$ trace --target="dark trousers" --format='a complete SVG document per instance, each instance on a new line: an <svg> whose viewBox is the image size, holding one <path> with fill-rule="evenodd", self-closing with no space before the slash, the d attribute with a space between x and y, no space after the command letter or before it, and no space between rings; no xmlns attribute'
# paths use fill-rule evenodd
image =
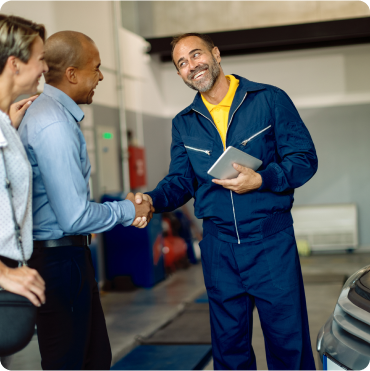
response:
<svg viewBox="0 0 370 371"><path fill-rule="evenodd" d="M204 278L209 299L214 369L249 370L256 369L256 360L252 346L253 308L257 306L265 341L265 346L268 368L275 370L314 370L315 366L311 346L304 289L293 229L290 227L285 230L259 241L241 244L232 244L221 241L208 233L200 243Z"/></svg>
<svg viewBox="0 0 370 371"><path fill-rule="evenodd" d="M45 281L46 285L46 304L41 306L38 311L37 326L39 346L42 360L41 364L43 369L52 370L110 370L112 355L103 311L100 300L98 287L94 277L94 269L92 263L90 250L86 247L69 246L70 247L41 248L35 248L29 263L30 267L36 269Z"/></svg>

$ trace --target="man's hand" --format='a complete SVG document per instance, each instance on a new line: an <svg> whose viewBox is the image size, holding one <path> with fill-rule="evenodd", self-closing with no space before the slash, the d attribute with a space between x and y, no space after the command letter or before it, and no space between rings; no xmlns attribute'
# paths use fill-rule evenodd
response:
<svg viewBox="0 0 370 371"><path fill-rule="evenodd" d="M24 266L17 268L9 268L4 264L0 262L0 286L4 289L10 292L23 296L27 298L36 306L40 306L45 303L45 282L41 277L36 270Z"/></svg>
<svg viewBox="0 0 370 371"><path fill-rule="evenodd" d="M132 225L138 228L145 228L151 219L154 211L155 211L154 206L153 208L152 203L153 202L149 202L149 198L152 199L149 197L150 198L145 197L141 198L139 203L138 200L131 191L127 196L126 199L130 200L134 205L136 214L135 219ZM142 196L146 196L148 195L144 195Z"/></svg>
<svg viewBox="0 0 370 371"><path fill-rule="evenodd" d="M14 128L18 129L19 126L23 118L26 111L30 106L33 101L39 96L37 95L36 95L29 98L21 100L21 101L15 103L10 106L9 116L11 121Z"/></svg>
<svg viewBox="0 0 370 371"><path fill-rule="evenodd" d="M237 178L221 180L217 179L214 179L211 181L233 191L238 194L242 194L258 189L262 184L262 176L251 169L245 167L234 163L233 166L240 173Z"/></svg>
<svg viewBox="0 0 370 371"><path fill-rule="evenodd" d="M152 205L153 205L153 202L151 197L147 194L139 193L138 191L135 196L135 201L137 204L141 204L142 200L147 201Z"/></svg>

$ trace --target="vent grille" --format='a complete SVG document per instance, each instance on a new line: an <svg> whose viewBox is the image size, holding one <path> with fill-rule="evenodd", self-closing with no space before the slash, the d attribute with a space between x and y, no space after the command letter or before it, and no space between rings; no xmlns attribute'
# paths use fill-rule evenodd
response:
<svg viewBox="0 0 370 371"><path fill-rule="evenodd" d="M343 205L329 205L307 206L294 207L292 211L294 222L294 227L297 240L307 240L312 250L339 249L355 248L358 244L357 209L356 205L352 204L347 204Z"/></svg>
<svg viewBox="0 0 370 371"><path fill-rule="evenodd" d="M311 235L307 234L296 234L296 240L305 240L309 242L310 246L331 246L346 247L344 248L355 246L356 244L356 237L354 233L349 232L347 233L338 233L316 234Z"/></svg>

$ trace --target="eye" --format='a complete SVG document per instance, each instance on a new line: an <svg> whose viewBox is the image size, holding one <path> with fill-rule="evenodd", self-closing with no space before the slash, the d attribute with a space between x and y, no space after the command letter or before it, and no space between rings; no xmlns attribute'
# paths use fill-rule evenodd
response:
<svg viewBox="0 0 370 371"><path fill-rule="evenodd" d="M194 58L198 58L196 57L200 56L200 53L198 52L194 54Z"/></svg>

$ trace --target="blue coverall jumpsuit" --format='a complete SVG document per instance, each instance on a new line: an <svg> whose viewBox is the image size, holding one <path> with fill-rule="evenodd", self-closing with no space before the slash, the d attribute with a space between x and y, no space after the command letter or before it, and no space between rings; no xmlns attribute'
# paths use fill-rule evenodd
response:
<svg viewBox="0 0 370 371"><path fill-rule="evenodd" d="M195 216L203 219L204 239L200 242L204 279L209 299L214 363L215 369L256 369L256 362L251 343L252 333L252 313L255 304L258 310L265 339L266 356L269 369L315 369L310 340L304 289L292 224L291 209L293 202L294 189L306 183L317 171L317 157L311 137L293 104L285 92L273 86L252 82L234 74L240 82L230 109L226 145L235 147L264 161L258 171L262 178L262 186L257 190L240 195L213 183L207 172L223 152L223 143L211 116L198 93L192 103L174 118L172 129L171 160L169 173L150 194L157 212L171 211L186 203L191 198L195 198Z"/></svg>

